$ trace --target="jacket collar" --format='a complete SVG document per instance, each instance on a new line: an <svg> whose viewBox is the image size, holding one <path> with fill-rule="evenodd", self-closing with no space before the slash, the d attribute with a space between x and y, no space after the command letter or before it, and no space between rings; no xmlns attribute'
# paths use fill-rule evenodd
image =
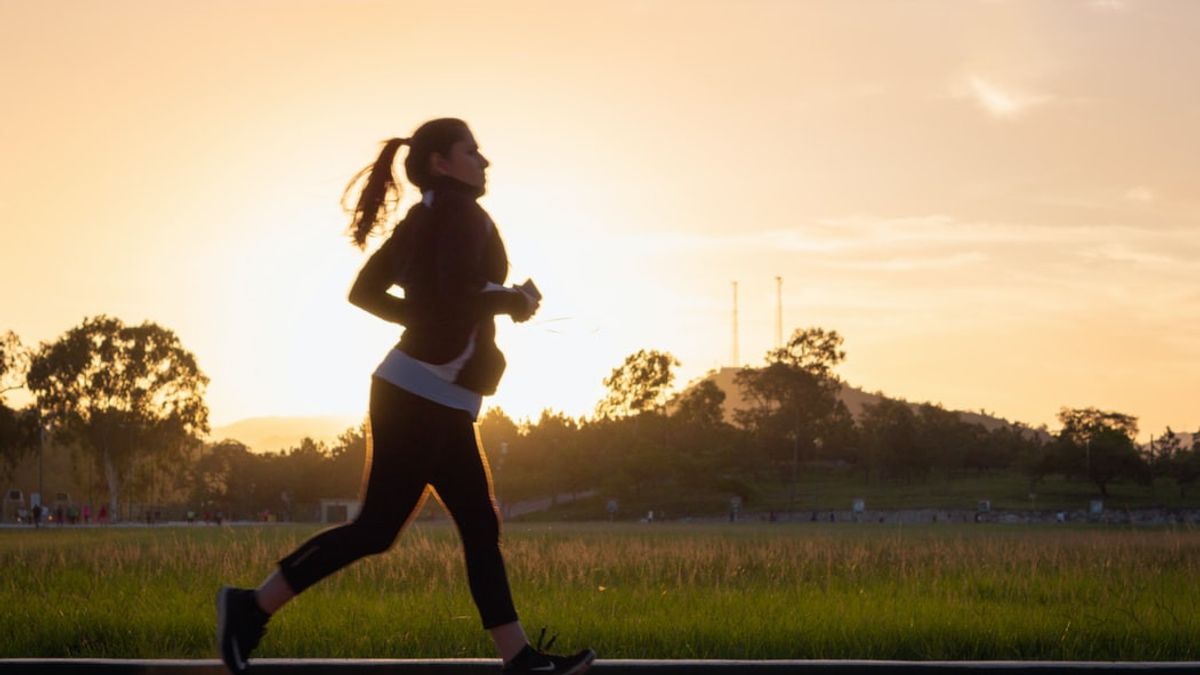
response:
<svg viewBox="0 0 1200 675"><path fill-rule="evenodd" d="M452 192L468 196L473 199L477 199L485 193L483 188L474 186L447 175L440 175L432 178L429 184L422 193L425 206L431 206L435 194L441 192Z"/></svg>

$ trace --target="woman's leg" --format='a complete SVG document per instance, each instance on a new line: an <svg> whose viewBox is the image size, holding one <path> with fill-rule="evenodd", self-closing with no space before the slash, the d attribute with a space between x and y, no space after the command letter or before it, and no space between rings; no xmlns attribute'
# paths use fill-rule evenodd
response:
<svg viewBox="0 0 1200 675"><path fill-rule="evenodd" d="M439 497L455 521L463 543L470 589L485 628L489 631L503 660L509 661L529 643L519 621L513 603L499 541L500 537L499 515L495 505L490 473L473 424L467 414L454 411L455 418L451 434L435 469L432 483Z"/></svg>
<svg viewBox="0 0 1200 675"><path fill-rule="evenodd" d="M488 632L501 659L506 663L510 662L530 643L519 620L491 628Z"/></svg>
<svg viewBox="0 0 1200 675"><path fill-rule="evenodd" d="M439 445L444 442L435 426L429 423L429 406L440 407L385 382L372 378L367 477L362 507L353 522L318 533L280 561L279 567L260 587L256 599L263 610L271 614L296 595L330 574L365 556L385 552L422 501Z"/></svg>
<svg viewBox="0 0 1200 675"><path fill-rule="evenodd" d="M232 673L246 673L250 656L264 634L270 615L297 594L326 576L364 556L386 550L422 500L431 471L432 463L445 439L445 426L428 425L429 407L441 408L384 382L373 379L371 393L371 428L368 440L368 466L364 467L367 478L362 507L354 522L319 533L281 561L279 568L261 585L259 592L222 586L217 595L217 640L222 661Z"/></svg>
<svg viewBox="0 0 1200 675"><path fill-rule="evenodd" d="M255 600L261 610L270 615L276 612L296 595L277 568L260 585L255 592Z"/></svg>

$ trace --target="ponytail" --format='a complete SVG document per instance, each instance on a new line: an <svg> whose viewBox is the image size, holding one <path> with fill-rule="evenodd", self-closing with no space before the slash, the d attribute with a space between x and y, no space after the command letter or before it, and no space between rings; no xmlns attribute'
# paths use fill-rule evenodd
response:
<svg viewBox="0 0 1200 675"><path fill-rule="evenodd" d="M349 228L349 232L356 246L363 250L368 237L381 220L385 220L392 207L398 201L400 190L392 169L396 154L400 146L408 144L411 139L401 138L392 138L385 143L379 156L371 166L366 167L355 175L347 186L342 198L343 208L350 211L346 206L346 197L359 182L366 176L366 182L361 191L357 204L351 213L352 219Z"/></svg>
<svg viewBox="0 0 1200 675"><path fill-rule="evenodd" d="M423 123L410 138L393 138L387 141L374 164L358 172L347 186L342 198L342 206L352 217L349 232L356 246L363 250L367 239L381 220L386 220L388 214L399 200L400 188L393 173L393 166L399 146L408 144L409 148L404 164L407 177L419 190L427 190L432 184L434 178L429 169L430 157L433 153L448 155L454 143L470 135L466 123L457 118L440 118ZM346 206L346 197L366 177L357 204L352 211Z"/></svg>

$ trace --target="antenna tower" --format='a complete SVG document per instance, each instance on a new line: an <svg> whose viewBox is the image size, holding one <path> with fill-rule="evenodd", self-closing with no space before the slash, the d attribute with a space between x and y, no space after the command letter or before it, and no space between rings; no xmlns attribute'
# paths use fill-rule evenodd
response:
<svg viewBox="0 0 1200 675"><path fill-rule="evenodd" d="M739 364L738 325L738 282L732 281L733 295L732 330L732 367L737 368Z"/></svg>
<svg viewBox="0 0 1200 675"><path fill-rule="evenodd" d="M776 349L783 349L782 304L782 283L783 281L781 276L776 276L777 294L776 331Z"/></svg>

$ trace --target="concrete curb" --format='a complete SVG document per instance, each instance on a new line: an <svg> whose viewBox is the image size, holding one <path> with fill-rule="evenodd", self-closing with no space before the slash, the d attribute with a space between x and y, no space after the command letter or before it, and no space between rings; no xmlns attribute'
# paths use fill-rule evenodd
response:
<svg viewBox="0 0 1200 675"><path fill-rule="evenodd" d="M947 661L729 660L597 660L589 673L632 675L710 674L757 673L812 675L881 675L888 672L909 675L964 673L972 675L1083 675L1090 673L1117 674L1194 675L1200 672L1200 662L1072 662L1050 661ZM320 673L356 675L495 675L500 672L499 661L490 659L254 659L251 671L253 675L292 673ZM227 675L218 660L29 659L0 659L0 673L27 673L35 675L64 675L76 673L102 673L106 675Z"/></svg>

